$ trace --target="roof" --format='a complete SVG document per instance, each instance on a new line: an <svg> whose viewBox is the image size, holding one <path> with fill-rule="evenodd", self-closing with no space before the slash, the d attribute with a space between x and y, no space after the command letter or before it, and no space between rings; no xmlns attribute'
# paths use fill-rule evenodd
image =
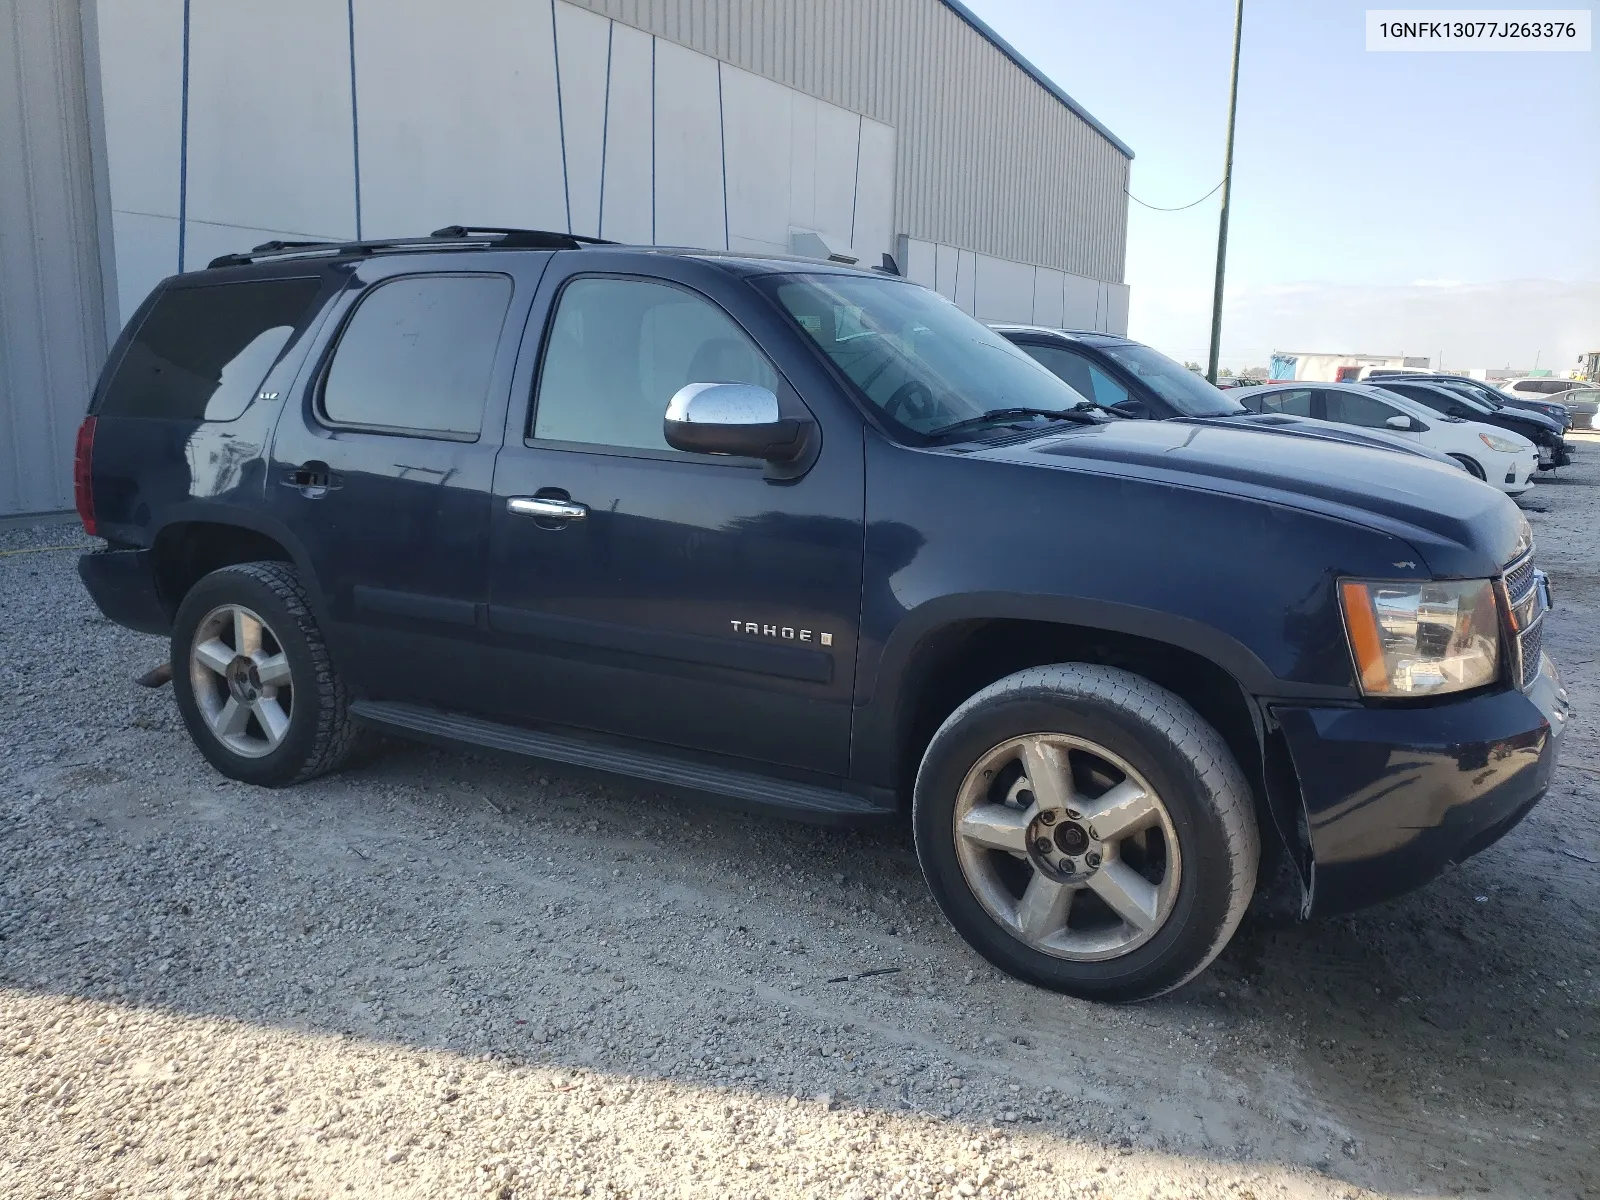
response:
<svg viewBox="0 0 1600 1200"><path fill-rule="evenodd" d="M1135 158L1134 151L1091 114L963 3L959 0L941 0L944 4L962 18L966 23L1008 57L1016 65L1065 106L1092 127L1129 160Z"/></svg>
<svg viewBox="0 0 1600 1200"><path fill-rule="evenodd" d="M1034 325L1003 322L986 322L990 328L1003 334L1036 334L1049 336L1065 340L1074 340L1088 337L1102 340L1119 341L1130 341L1126 337L1103 331L1084 329L1066 329Z"/></svg>

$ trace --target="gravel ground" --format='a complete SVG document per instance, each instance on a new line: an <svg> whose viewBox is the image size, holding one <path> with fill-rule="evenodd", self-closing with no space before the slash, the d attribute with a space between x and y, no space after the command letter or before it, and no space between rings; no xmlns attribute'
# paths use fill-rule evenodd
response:
<svg viewBox="0 0 1600 1200"><path fill-rule="evenodd" d="M165 657L164 644L105 623L76 583L73 524L0 530L0 1061L0 1196L795 1196L1306 1197L1393 1195L1600 1196L1600 821L1600 664L1600 438L1588 438L1577 461L1526 499L1558 597L1547 640L1579 707L1550 796L1502 843L1418 893L1354 917L1293 928L1246 927L1214 968L1179 994L1136 1008L1095 1007L1009 981L964 948L925 895L905 830L836 832L743 816L527 765L387 741L345 774L276 793L222 781L188 744L168 691L144 692L129 680Z"/></svg>

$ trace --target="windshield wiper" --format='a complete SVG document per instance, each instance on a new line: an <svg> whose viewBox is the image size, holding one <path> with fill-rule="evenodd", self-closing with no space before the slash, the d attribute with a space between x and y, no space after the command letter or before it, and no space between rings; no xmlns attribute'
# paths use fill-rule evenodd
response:
<svg viewBox="0 0 1600 1200"><path fill-rule="evenodd" d="M970 429L991 421L1030 416L1036 416L1050 419L1082 422L1089 419L1085 415L1097 406L1092 402L1086 401L1067 409L1048 409L1033 407L1011 407L990 410L982 414L931 430L928 436L940 436Z"/></svg>

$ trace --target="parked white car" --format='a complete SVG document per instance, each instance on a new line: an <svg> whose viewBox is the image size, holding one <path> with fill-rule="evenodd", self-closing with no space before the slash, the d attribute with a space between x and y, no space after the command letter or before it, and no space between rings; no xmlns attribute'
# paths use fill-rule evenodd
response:
<svg viewBox="0 0 1600 1200"><path fill-rule="evenodd" d="M1389 431L1451 457L1466 470L1513 496L1529 490L1538 464L1537 449L1532 442L1513 431L1447 416L1414 401L1368 383L1284 383L1232 390L1228 394L1255 412L1281 412L1359 427Z"/></svg>
<svg viewBox="0 0 1600 1200"><path fill-rule="evenodd" d="M1520 399L1561 401L1561 393L1583 387L1583 381L1549 376L1529 376L1502 380L1497 385L1501 391Z"/></svg>

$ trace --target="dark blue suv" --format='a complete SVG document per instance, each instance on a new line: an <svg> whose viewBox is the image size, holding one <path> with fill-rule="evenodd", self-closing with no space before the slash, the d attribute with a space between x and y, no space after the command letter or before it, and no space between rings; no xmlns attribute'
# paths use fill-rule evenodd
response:
<svg viewBox="0 0 1600 1200"><path fill-rule="evenodd" d="M1523 516L1505 496L1450 466L1223 422L1103 421L1083 395L931 291L887 275L795 260L592 244L561 234L451 227L427 238L336 245L270 244L160 283L115 344L80 434L76 466L80 514L107 547L80 560L81 577L104 613L128 627L168 637L176 703L197 747L225 776L270 787L337 768L363 726L559 762L800 817L840 822L891 819L907 811L934 899L976 949L1017 977L1084 996L1132 1000L1180 986L1221 951L1253 897L1304 915L1345 911L1414 887L1512 828L1546 790L1567 716L1566 696L1539 642L1548 596Z"/></svg>

